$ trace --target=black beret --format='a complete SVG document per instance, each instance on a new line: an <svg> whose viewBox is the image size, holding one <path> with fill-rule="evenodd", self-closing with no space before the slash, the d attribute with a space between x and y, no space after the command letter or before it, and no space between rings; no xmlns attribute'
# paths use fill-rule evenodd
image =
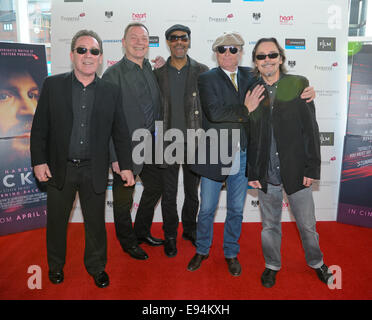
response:
<svg viewBox="0 0 372 320"><path fill-rule="evenodd" d="M179 24L175 24L166 30L165 35L166 39L175 31L183 31L185 32L190 36L191 31L189 27Z"/></svg>

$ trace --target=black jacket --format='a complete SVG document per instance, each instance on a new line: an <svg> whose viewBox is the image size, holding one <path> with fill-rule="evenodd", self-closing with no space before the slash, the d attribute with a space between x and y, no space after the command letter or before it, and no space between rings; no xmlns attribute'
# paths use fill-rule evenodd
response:
<svg viewBox="0 0 372 320"><path fill-rule="evenodd" d="M284 188L287 194L291 194L305 188L303 181L304 176L315 179L320 179L320 167L321 163L320 152L320 142L318 125L316 121L314 102L308 103L300 97L302 91L309 85L308 81L305 77L293 75L284 75L279 81L273 106L272 115L270 117L270 102L266 91L265 93L266 97L261 102L258 108L250 114L250 140L248 152L248 177L249 181L259 180L265 193L267 189L267 173L269 161L271 137L271 128L270 121L272 125L279 155L280 167L280 172Z"/></svg>
<svg viewBox="0 0 372 320"><path fill-rule="evenodd" d="M145 116L141 104L141 95L143 95L143 83L139 81L139 79L134 80L133 74L134 70L132 68L133 64L127 62L124 56L120 61L107 69L103 74L102 78L120 87L122 99L122 105L127 122L130 137L132 137L134 132L138 129L145 128ZM143 164L139 164L133 163L133 173L136 175L140 173L143 167ZM154 120L162 120L161 110L159 109L154 110ZM143 63L143 68L149 68L151 71L151 65L146 58ZM117 160L111 144L111 153L110 157L112 162ZM141 142L131 139L132 145L132 150Z"/></svg>
<svg viewBox="0 0 372 320"><path fill-rule="evenodd" d="M32 166L47 163L53 177L48 182L58 188L62 188L64 184L73 121L72 100L72 72L51 76L45 79L34 117L31 132L30 145ZM109 165L109 142L112 135L121 169L132 169L130 137L129 136L125 118L121 105L121 97L119 88L97 77L95 96L90 125L90 150L92 167L93 185L95 192L100 193L104 192L107 186Z"/></svg>

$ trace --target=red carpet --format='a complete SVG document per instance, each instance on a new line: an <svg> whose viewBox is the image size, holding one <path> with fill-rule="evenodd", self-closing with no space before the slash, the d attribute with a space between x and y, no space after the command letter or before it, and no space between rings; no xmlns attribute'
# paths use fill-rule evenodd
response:
<svg viewBox="0 0 372 320"><path fill-rule="evenodd" d="M151 258L145 261L134 260L123 252L116 238L113 223L107 223L108 239L108 262L106 270L110 277L111 285L104 289L97 288L83 266L84 230L82 224L70 223L68 234L68 249L65 270L65 282L59 285L54 285L49 282L47 272L45 236L45 229L41 229L0 237L0 300L15 300L66 300L90 299L115 300L260 300L314 300L372 300L372 229L365 228L330 222L318 222L317 229L320 235L320 242L326 264L340 266L342 273L341 289L330 289L318 280L314 271L307 267L295 223L283 223L283 237L282 250L283 266L277 277L277 284L271 289L264 288L259 281L264 265L260 243L261 224L257 223L244 223L240 242L241 250L239 257L242 267L242 276L233 278L228 272L222 249L223 224L215 223L215 236L209 259L204 261L201 268L194 272L187 271L186 267L195 252L195 248L179 236L178 243L178 255L174 258L165 257L162 247L142 246ZM39 265L42 271L42 289L28 289L27 280L32 275L26 272L30 265ZM162 237L161 223L154 223L152 233L155 237Z"/></svg>

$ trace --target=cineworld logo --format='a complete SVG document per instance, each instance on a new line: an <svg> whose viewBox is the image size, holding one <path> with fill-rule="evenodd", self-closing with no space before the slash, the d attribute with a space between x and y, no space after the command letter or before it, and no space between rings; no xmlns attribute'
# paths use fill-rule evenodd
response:
<svg viewBox="0 0 372 320"><path fill-rule="evenodd" d="M334 132L320 132L320 138L321 146L334 146Z"/></svg>
<svg viewBox="0 0 372 320"><path fill-rule="evenodd" d="M149 47L159 47L159 37L157 36L149 36Z"/></svg>
<svg viewBox="0 0 372 320"><path fill-rule="evenodd" d="M294 23L294 19L293 15L289 16L284 16L280 15L279 18L279 23L282 25L293 25Z"/></svg>
<svg viewBox="0 0 372 320"><path fill-rule="evenodd" d="M336 67L338 67L338 63L336 62L335 62L330 66L324 66L314 65L314 69L317 71L323 71L325 72L330 71L334 71L332 70Z"/></svg>
<svg viewBox="0 0 372 320"><path fill-rule="evenodd" d="M306 48L305 43L305 39L285 39L285 49L286 49L305 50Z"/></svg>
<svg viewBox="0 0 372 320"><path fill-rule="evenodd" d="M212 23L224 23L232 21L233 18L234 20L234 15L231 13L229 14L225 17L209 17L209 22Z"/></svg>
<svg viewBox="0 0 372 320"><path fill-rule="evenodd" d="M336 51L336 38L330 38L320 37L318 38L317 39L317 50L320 51Z"/></svg>

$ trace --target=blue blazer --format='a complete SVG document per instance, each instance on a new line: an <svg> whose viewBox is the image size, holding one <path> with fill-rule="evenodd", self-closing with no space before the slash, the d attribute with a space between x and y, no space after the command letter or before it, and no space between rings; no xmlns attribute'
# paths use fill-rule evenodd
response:
<svg viewBox="0 0 372 320"><path fill-rule="evenodd" d="M206 133L210 128L218 135L209 137L206 134L206 139L201 139L202 143L205 144L205 162L201 156L204 152L200 145L196 150L195 163L189 166L194 172L213 180L222 181L227 178L228 174L221 169L227 169L231 167L231 163L226 163L225 159L221 156L221 149L231 157L237 143L233 141L233 129L237 129L240 134L240 146L247 147L248 133L249 113L244 104L244 99L247 92L251 85L257 81L250 67L238 67L238 90L237 92L230 79L220 67L217 67L200 75L198 79L198 86L203 113L202 122L202 127ZM211 156L215 152L218 158Z"/></svg>

